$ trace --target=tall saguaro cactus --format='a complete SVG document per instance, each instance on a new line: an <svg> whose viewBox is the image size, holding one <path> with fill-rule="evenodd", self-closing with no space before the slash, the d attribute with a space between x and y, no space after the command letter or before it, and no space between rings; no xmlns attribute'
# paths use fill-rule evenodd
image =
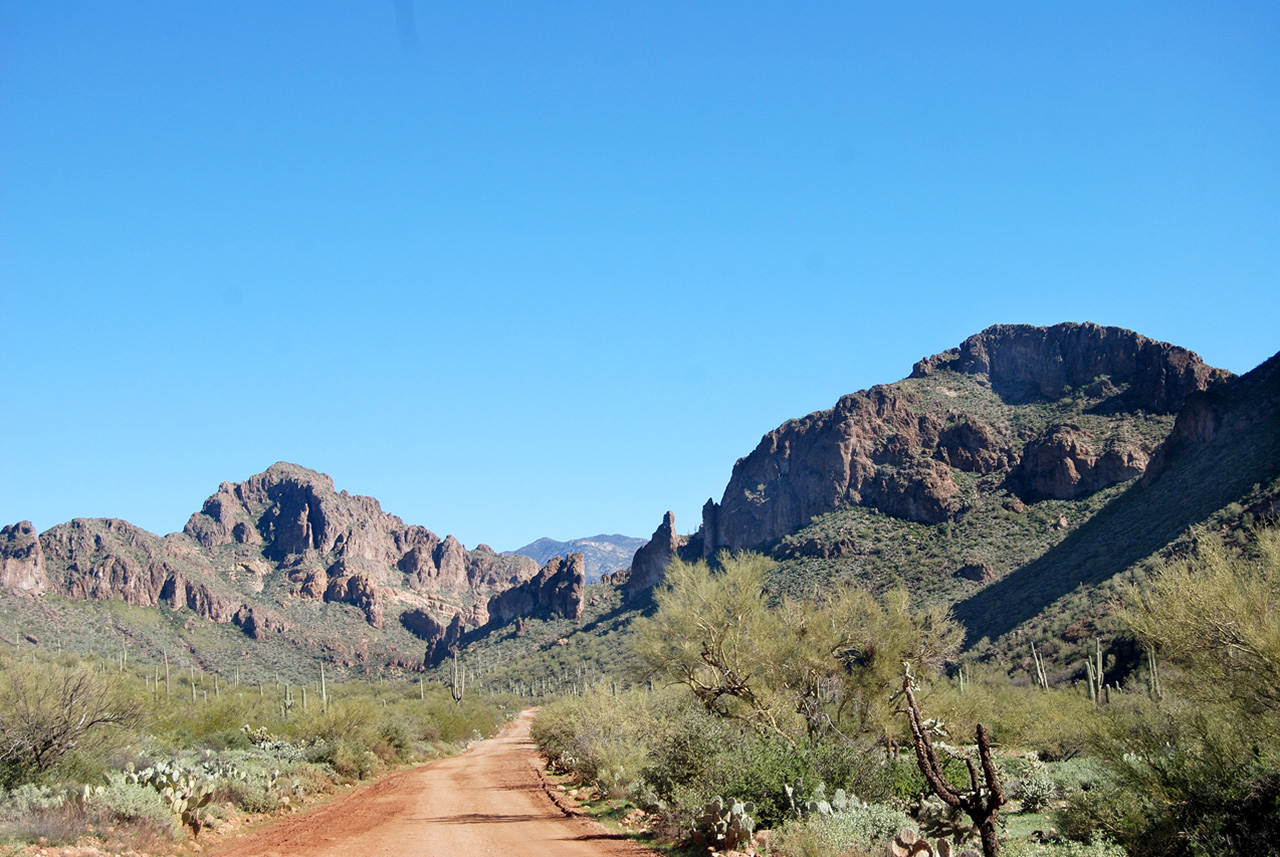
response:
<svg viewBox="0 0 1280 857"><path fill-rule="evenodd" d="M457 658L457 652L454 653L453 674L451 688L451 694L456 704L461 704L465 689L465 666L460 673Z"/></svg>
<svg viewBox="0 0 1280 857"><path fill-rule="evenodd" d="M1095 638L1095 656L1091 659L1086 659L1086 671L1089 684L1090 696L1096 705L1101 705L1104 699L1105 677L1103 655L1099 639Z"/></svg>

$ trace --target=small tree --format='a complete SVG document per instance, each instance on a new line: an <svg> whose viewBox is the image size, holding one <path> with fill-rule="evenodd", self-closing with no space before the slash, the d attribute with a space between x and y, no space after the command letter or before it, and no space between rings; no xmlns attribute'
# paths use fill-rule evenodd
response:
<svg viewBox="0 0 1280 857"><path fill-rule="evenodd" d="M60 664L14 663L0 675L0 776L11 786L48 771L67 753L79 747L87 736L101 727L135 728L143 722L143 708L116 677L96 672L82 664L66 666Z"/></svg>
<svg viewBox="0 0 1280 857"><path fill-rule="evenodd" d="M1207 538L1198 543L1196 555L1167 565L1152 580L1126 589L1126 605L1119 615L1146 646L1182 669L1172 679L1178 694L1202 702L1226 704L1245 719L1280 715L1280 529L1260 529L1248 552L1229 552L1217 539Z"/></svg>
<svg viewBox="0 0 1280 857"><path fill-rule="evenodd" d="M787 599L771 602L764 586L773 562L757 553L719 556L719 571L702 561L690 563L674 558L667 568L666 584L655 592L657 609L651 618L635 620L635 650L649 671L687 686L708 711L749 722L758 729L795 741L803 731L813 738L846 719L859 731L886 734L891 730L891 707L885 704L896 683L901 663L907 660L923 673L933 672L955 655L964 633L944 608L912 609L906 591L892 591L879 600L862 589L834 586L819 603Z"/></svg>

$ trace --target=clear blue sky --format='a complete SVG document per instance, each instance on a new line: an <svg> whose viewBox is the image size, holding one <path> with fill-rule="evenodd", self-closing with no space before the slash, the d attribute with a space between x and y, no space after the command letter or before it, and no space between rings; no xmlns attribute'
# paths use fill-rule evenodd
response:
<svg viewBox="0 0 1280 857"><path fill-rule="evenodd" d="M41 530L76 516L120 516L159 533L178 530L222 480L241 480L283 459L321 470L408 521L507 550L544 535L562 539L609 531L648 537L667 508L691 532L707 497L720 497L734 462L784 419L831 406L841 394L905 377L914 362L996 322L1098 321L1188 347L1214 365L1245 372L1280 349L1280 4L1216 3L678 3L176 2L5 2L0 2L0 524L31 518Z"/></svg>

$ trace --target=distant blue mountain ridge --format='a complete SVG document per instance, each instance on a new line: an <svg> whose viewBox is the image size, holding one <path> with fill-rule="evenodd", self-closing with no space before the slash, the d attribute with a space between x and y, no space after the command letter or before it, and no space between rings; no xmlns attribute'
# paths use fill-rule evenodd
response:
<svg viewBox="0 0 1280 857"><path fill-rule="evenodd" d="M589 537L560 541L545 537L506 553L527 556L543 565L551 558L581 552L584 556L587 583L599 582L601 575L630 567L634 553L648 540L617 534L602 534Z"/></svg>

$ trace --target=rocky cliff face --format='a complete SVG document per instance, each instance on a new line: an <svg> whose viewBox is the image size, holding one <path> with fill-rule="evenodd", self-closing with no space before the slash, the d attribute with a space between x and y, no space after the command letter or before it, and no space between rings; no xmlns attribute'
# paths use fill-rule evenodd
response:
<svg viewBox="0 0 1280 857"><path fill-rule="evenodd" d="M1102 488L1135 478L1143 473L1149 461L1146 451L1134 443L1113 445L1109 448L1101 448L1092 443L1087 433L1073 425L1054 425L1023 447L1021 458L1009 474L1008 484L1025 500L1032 502L1045 499L1074 499Z"/></svg>
<svg viewBox="0 0 1280 857"><path fill-rule="evenodd" d="M555 617L579 618L583 612L585 585L585 564L583 554L575 553L563 558L552 558L532 579L494 595L488 603L488 626L492 628L500 627L519 617L547 619Z"/></svg>
<svg viewBox="0 0 1280 857"><path fill-rule="evenodd" d="M45 559L38 537L31 522L25 521L0 529L0 588L32 595L40 595L49 587L45 571Z"/></svg>
<svg viewBox="0 0 1280 857"><path fill-rule="evenodd" d="M700 534L705 557L722 548L739 549L763 546L805 526L813 518L847 505L871 506L889 515L928 524L954 520L967 509L955 473L1007 476L1008 486L1029 500L1074 498L1141 474L1152 447L1095 437L1077 425L1057 424L1027 436L1026 423L996 424L957 405L945 411L926 403L929 384L941 385L949 373L967 376L994 392L1002 409L1042 405L1075 397L1093 402L1095 414L1143 411L1176 413L1192 394L1222 384L1231 374L1207 366L1192 352L1121 329L1074 323L1044 328L1021 325L998 325L968 339L958 347L918 362L909 380L845 396L832 409L787 422L765 436L755 450L736 464L721 502L706 505ZM646 576L635 587L653 585ZM671 550L665 535L661 550Z"/></svg>
<svg viewBox="0 0 1280 857"><path fill-rule="evenodd" d="M454 615L449 622L441 622L426 610L414 609L401 614L401 623L410 631L426 643L424 665L431 666L437 664L445 658L451 650L458 646L463 636L464 624L461 615Z"/></svg>
<svg viewBox="0 0 1280 857"><path fill-rule="evenodd" d="M635 553L630 571L623 576L627 599L633 599L650 589L663 579L668 564L687 543L687 539L678 535L675 530L674 515L671 511L667 511L661 523L649 541Z"/></svg>
<svg viewBox="0 0 1280 857"><path fill-rule="evenodd" d="M996 325L966 339L959 347L918 361L910 377L922 378L941 370L984 376L998 394L1017 402L1035 398L1060 399L1074 388L1128 388L1124 401L1116 405L1172 414L1180 410L1189 395L1227 380L1231 374L1204 364L1194 352L1120 328L1091 324L1064 323L1050 327L1023 325Z"/></svg>
<svg viewBox="0 0 1280 857"><path fill-rule="evenodd" d="M257 601L267 579L279 579L290 597L349 604L363 612L369 624L381 628L391 607L404 601L485 620L484 603L490 595L538 575L538 564L526 557L499 555L483 544L470 552L452 536L441 539L425 527L405 525L398 517L385 513L376 499L336 491L329 476L288 463L280 463L240 483L224 482L189 520L183 533L159 537L124 521L109 519L77 519L36 536L29 522L4 528L0 536L0 587L38 595L48 588L75 599L121 599L131 604L189 609L212 622L237 624L251 637L287 630L288 624L273 608Z"/></svg>

